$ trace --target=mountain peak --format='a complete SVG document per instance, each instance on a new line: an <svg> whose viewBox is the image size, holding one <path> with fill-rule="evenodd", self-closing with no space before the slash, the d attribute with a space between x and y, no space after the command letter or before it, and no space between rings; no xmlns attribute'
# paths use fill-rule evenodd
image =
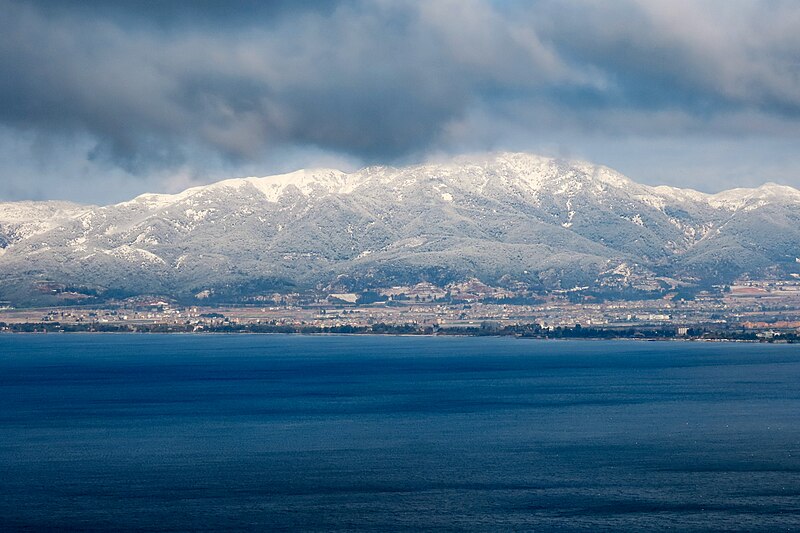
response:
<svg viewBox="0 0 800 533"><path fill-rule="evenodd" d="M762 205L766 203L800 203L800 190L794 188L790 186L782 185L771 182L768 182L756 188L736 188L728 190L709 196L709 203L715 207L721 207L731 209L740 209L747 206Z"/></svg>
<svg viewBox="0 0 800 533"><path fill-rule="evenodd" d="M504 152L461 157L406 167L369 167L350 173L332 169L306 169L274 176L234 178L172 194L144 194L129 202L102 207L60 208L54 204L0 204L0 300L19 294L41 300L35 280L56 280L68 287L87 287L89 294L110 293L165 294L189 299L205 291L228 291L230 295L340 285L354 291L425 281L446 284L455 280L476 278L491 285L523 286L538 290L584 287L662 291L666 278L685 284L728 282L742 275L800 274L796 252L800 244L800 191L771 182L755 189L736 189L712 195L686 189L640 185L608 167L523 153Z"/></svg>
<svg viewBox="0 0 800 533"><path fill-rule="evenodd" d="M621 192L659 208L671 203L689 203L706 205L716 209L735 210L757 202L800 202L800 191L788 186L768 182L757 188L738 188L714 194L703 193L695 190L662 185L653 187L639 184L611 168L584 161L560 159L523 152L491 152L457 156L404 167L372 166L349 173L329 168L302 169L289 173L260 177L233 178L202 186L193 187L176 194L145 194L121 205L137 204L152 208L162 208L198 194L217 193L224 189L241 189L251 186L269 202L277 202L288 190L296 190L307 197L319 197L331 194L349 194L364 186L387 187L397 192L416 187L418 180L481 194L492 188L520 187L535 195L548 194L570 197L576 194L606 194L608 189ZM443 197L451 198L452 194L442 192Z"/></svg>
<svg viewBox="0 0 800 533"><path fill-rule="evenodd" d="M318 190L326 192L339 194L351 192L357 185L358 180L351 174L347 174L339 170L326 168L318 168L314 169L301 169L290 173L261 177L254 177L244 178L243 181L252 185L264 194L268 201L276 202L288 187L297 187L303 194L308 195Z"/></svg>

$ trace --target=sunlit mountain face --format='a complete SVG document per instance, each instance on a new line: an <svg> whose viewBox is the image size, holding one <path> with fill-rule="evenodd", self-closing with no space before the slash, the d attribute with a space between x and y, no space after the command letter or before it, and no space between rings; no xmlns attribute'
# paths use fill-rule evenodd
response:
<svg viewBox="0 0 800 533"><path fill-rule="evenodd" d="M679 286L699 286L727 282L743 276L790 276L800 272L800 190L771 184L752 189L736 189L712 195L691 190L641 185L606 167L516 152L453 159L443 163L402 167L369 167L350 174L330 169L303 170L278 176L231 179L173 194L145 194L123 203L99 207L57 202L16 202L0 204L0 299L16 302L48 301L49 283L92 298L155 293L190 300L200 293L235 298L247 293L337 288L359 290L425 281L440 284L475 278L492 285L544 291L596 286L612 292L633 290L655 293Z"/></svg>

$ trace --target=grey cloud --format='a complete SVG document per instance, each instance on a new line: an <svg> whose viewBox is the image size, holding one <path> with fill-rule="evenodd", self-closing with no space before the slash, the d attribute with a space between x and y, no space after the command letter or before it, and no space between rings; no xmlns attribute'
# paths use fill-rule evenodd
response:
<svg viewBox="0 0 800 533"><path fill-rule="evenodd" d="M800 76L800 65L796 60L800 44L800 8L793 2L740 1L630 0L607 3L588 0L563 3L548 2L541 11L551 23L540 28L563 54L580 64L595 67L605 74L624 102L648 107L685 106L697 110L717 111L744 106L756 108L769 112L797 114L800 109L800 94L796 89Z"/></svg>
<svg viewBox="0 0 800 533"><path fill-rule="evenodd" d="M800 63L800 8L794 2L743 0L738 2L669 0L494 2L483 0L292 2L225 2L202 0L190 5L178 1L88 2L0 0L0 127L60 146L42 158L69 157L73 176L113 174L117 183L140 176L190 175L190 181L202 175L282 167L276 154L287 153L302 166L297 154L362 162L400 163L443 152L513 148L602 155L597 139L618 147L628 143L654 151L663 140L664 153L674 153L675 141L692 136L743 143L758 137L765 155L800 137ZM18 166L34 174L38 155L27 161L0 161L0 175L8 182ZM621 168L643 168L634 161L657 160L656 156L629 154L613 149ZM793 160L784 167L786 172L798 170Z"/></svg>
<svg viewBox="0 0 800 533"><path fill-rule="evenodd" d="M189 3L185 0L82 0L78 2L71 0L29 0L25 2L53 16L74 15L107 19L121 25L142 24L155 28L179 29L189 27L218 28L222 26L235 27L250 24L255 20L261 25L279 24L283 18L301 12L331 13L343 0L262 0L193 0Z"/></svg>
<svg viewBox="0 0 800 533"><path fill-rule="evenodd" d="M323 146L371 158L395 157L430 145L448 121L460 116L482 90L507 86L532 87L566 74L553 52L546 49L529 28L510 26L486 4L457 2L419 8L415 3L342 4L331 15L301 12L287 25L265 30L254 25L233 31L214 32L185 30L177 33L122 27L107 20L63 15L48 17L28 6L8 3L0 51L0 69L9 74L0 88L0 96L16 105L0 108L0 119L17 126L86 131L101 140L95 154L107 154L130 163L141 157L162 162L178 158L186 141L196 141L233 158L251 158L275 144L290 142Z"/></svg>

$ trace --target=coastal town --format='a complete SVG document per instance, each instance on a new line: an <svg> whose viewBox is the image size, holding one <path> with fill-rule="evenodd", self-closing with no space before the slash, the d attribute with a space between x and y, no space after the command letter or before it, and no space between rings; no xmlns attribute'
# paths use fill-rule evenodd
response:
<svg viewBox="0 0 800 533"><path fill-rule="evenodd" d="M586 337L729 338L742 340L793 341L800 333L800 280L746 280L683 297L679 292L668 292L659 298L637 299L601 299L579 289L538 294L492 287L473 279L441 287L426 283L361 292L297 293L254 295L237 304L205 304L206 295L201 295L197 304L187 304L158 296L143 296L107 302L102 305L72 305L56 307L16 309L0 301L0 331L17 332L99 331L161 332L237 332L376 333L505 335L550 337L573 336Z"/></svg>

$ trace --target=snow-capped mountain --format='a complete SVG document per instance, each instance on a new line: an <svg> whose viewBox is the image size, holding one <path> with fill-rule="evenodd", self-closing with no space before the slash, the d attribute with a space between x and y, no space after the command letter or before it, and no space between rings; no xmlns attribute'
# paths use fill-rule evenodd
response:
<svg viewBox="0 0 800 533"><path fill-rule="evenodd" d="M785 276L800 272L800 190L771 183L755 189L736 189L711 195L691 190L640 185L607 167L516 153L503 153L400 168L370 167L350 174L328 169L304 170L277 176L227 180L173 194L145 194L127 202L101 207L51 202L0 203L0 298L19 302L47 297L46 281L83 293L101 295L163 294L187 299L196 294L232 295L335 286L356 290L424 281L440 283L475 277L493 285L526 286L540 291L585 286L617 290L659 290L671 285L715 283L743 276Z"/></svg>
<svg viewBox="0 0 800 533"><path fill-rule="evenodd" d="M23 201L19 202L0 203L0 255L10 245L39 233L43 233L55 227L62 221L73 217L89 209L89 207L67 202L48 201L42 202Z"/></svg>

